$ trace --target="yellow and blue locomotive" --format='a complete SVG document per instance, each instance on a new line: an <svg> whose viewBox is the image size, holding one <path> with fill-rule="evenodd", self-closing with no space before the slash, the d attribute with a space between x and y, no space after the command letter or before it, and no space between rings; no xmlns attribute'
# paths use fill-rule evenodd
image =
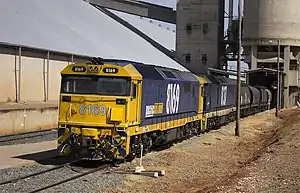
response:
<svg viewBox="0 0 300 193"><path fill-rule="evenodd" d="M180 138L199 133L201 126L203 99L202 91L203 85L198 77L189 72L182 72L177 70L128 61L95 59L91 62L74 64L65 67L61 73L62 78L59 108L59 116L58 147L62 154L71 154L81 152L88 152L94 157L106 159L123 159L130 156L135 156L139 149L142 142L145 152L149 151L151 147L158 145Z"/></svg>
<svg viewBox="0 0 300 193"><path fill-rule="evenodd" d="M134 158L140 151L140 144L143 144L144 152L148 152L152 148L175 140L187 138L213 128L219 127L233 120L235 113L236 84L230 79L218 76L198 76L190 72L186 72L168 68L124 60L94 59L89 62L73 64L64 68L61 73L61 87L59 111L58 150L64 155L70 155L84 153L94 158L109 160L115 159ZM243 83L241 94L241 116L248 116L270 108L271 91L261 87L252 87Z"/></svg>

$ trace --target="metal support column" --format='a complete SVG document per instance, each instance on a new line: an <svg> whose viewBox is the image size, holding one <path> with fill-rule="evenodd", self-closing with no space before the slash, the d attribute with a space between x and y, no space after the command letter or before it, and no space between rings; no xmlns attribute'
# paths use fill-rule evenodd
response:
<svg viewBox="0 0 300 193"><path fill-rule="evenodd" d="M285 75L284 80L284 107L289 108L290 103L289 102L289 77L288 77L290 65L290 46L285 46L284 49L284 71Z"/></svg>
<svg viewBox="0 0 300 193"><path fill-rule="evenodd" d="M22 57L22 49L20 46L18 49L18 61L16 56L15 63L15 84L16 100L14 101L19 102L20 102L21 94L20 95L21 89L21 73Z"/></svg>
<svg viewBox="0 0 300 193"><path fill-rule="evenodd" d="M50 52L47 52L47 78L46 87L47 85L46 89L47 87L46 92L46 101L50 100L49 99L49 84L50 78L49 74L50 64Z"/></svg>
<svg viewBox="0 0 300 193"><path fill-rule="evenodd" d="M280 104L281 104L280 94L281 90L280 87L281 89L280 72L280 42L278 39L277 55L277 97L276 110L276 114L275 112L276 117L278 117L278 113L281 108Z"/></svg>
<svg viewBox="0 0 300 193"><path fill-rule="evenodd" d="M237 83L236 100L236 122L235 135L238 136L240 135L239 129L240 125L240 105L241 99L240 95L241 85L241 58L242 44L241 40L242 24L242 4L241 0L239 0L238 3L239 7L238 11L239 19L239 24L238 49L238 53L237 70Z"/></svg>
<svg viewBox="0 0 300 193"><path fill-rule="evenodd" d="M47 102L49 97L49 60L50 54L51 53L47 52L46 61L44 59L43 72L44 88L44 102Z"/></svg>
<svg viewBox="0 0 300 193"><path fill-rule="evenodd" d="M257 46L253 45L251 45L251 70L253 70L257 69Z"/></svg>
<svg viewBox="0 0 300 193"><path fill-rule="evenodd" d="M229 35L230 37L227 38L230 40L234 39L233 38L232 28L233 14L233 0L229 0L229 22L228 20Z"/></svg>

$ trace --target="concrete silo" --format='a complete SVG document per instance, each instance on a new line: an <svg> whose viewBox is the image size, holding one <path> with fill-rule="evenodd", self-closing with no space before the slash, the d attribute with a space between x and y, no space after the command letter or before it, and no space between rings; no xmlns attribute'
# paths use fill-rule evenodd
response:
<svg viewBox="0 0 300 193"><path fill-rule="evenodd" d="M295 102L295 97L299 91L299 59L298 61L300 50L300 0L244 0L243 42L243 46L246 58L245 62L249 64L249 68L254 69L262 67L277 69L277 55L278 44L280 47L280 65L286 74L287 74L284 79L285 90L284 92L285 106L292 106Z"/></svg>

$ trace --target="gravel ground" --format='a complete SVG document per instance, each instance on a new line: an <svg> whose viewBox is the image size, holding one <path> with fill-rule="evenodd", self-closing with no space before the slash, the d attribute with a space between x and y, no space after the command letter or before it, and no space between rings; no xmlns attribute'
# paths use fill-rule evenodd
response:
<svg viewBox="0 0 300 193"><path fill-rule="evenodd" d="M122 185L125 177L124 175L111 173L101 172L97 172L83 177L70 182L68 182L62 185L57 186L53 188L43 191L43 193L58 192L63 192L82 193L101 192L105 192L106 189L120 185Z"/></svg>
<svg viewBox="0 0 300 193"><path fill-rule="evenodd" d="M279 126L293 124L291 120L295 113L300 114L300 110L282 119L274 117L274 110L255 115L241 120L240 137L235 137L234 134L235 123L231 123L217 131L212 131L203 135L196 137L175 145L169 149L159 152L150 153L145 156L143 161L143 165L147 170L158 169L164 169L166 173L165 177L153 178L147 177L140 175L125 175L126 179L122 185L108 189L106 192L209 192L212 188L237 175L240 170L257 158L257 157L264 149L273 138ZM120 169L125 170L132 169L139 164L137 159L132 162L122 165ZM226 188L220 191L225 192Z"/></svg>
<svg viewBox="0 0 300 193"><path fill-rule="evenodd" d="M300 163L299 165L300 155L299 151L300 145L300 116L297 116L298 121L294 124L280 129L275 138L275 143L269 146L264 154L255 161L250 164L238 173L236 178L230 182L226 182L226 186L222 185L216 187L213 192L226 192L230 193L237 192L244 192L279 193L287 192L292 193L296 193L300 192Z"/></svg>
<svg viewBox="0 0 300 193"><path fill-rule="evenodd" d="M15 183L2 185L0 187L0 192L6 193L10 192L19 193L23 193L32 191L32 190L46 186L64 179L66 179L79 174L86 171L90 170L90 168L77 167L71 166L73 167L67 167L52 171L25 179L19 181ZM43 191L44 192L92 192L95 190L99 190L114 186L123 181L123 176L116 174L109 174L104 170L77 179L72 181L67 182L63 184ZM0 171L1 175L1 181L38 172L55 167L50 165L46 166L40 165L31 165L20 168L13 168L2 170ZM92 163L87 163L87 165L91 165Z"/></svg>
<svg viewBox="0 0 300 193"><path fill-rule="evenodd" d="M0 136L0 146L12 145L30 143L36 143L44 141L51 141L57 139L57 130L50 130L48 131L43 131L32 133L27 133L18 135L4 136Z"/></svg>
<svg viewBox="0 0 300 193"><path fill-rule="evenodd" d="M71 170L68 168L63 168L56 170L52 171L25 179L19 181L15 183L2 185L1 190L1 192L6 193L14 192L17 193L17 192L23 193L28 192L41 187L42 186L48 185L54 183L63 179L64 175L69 177L76 174L76 173ZM37 172L36 168L32 169L33 173ZM26 175L29 173L23 173L20 175ZM44 170L39 168L38 168L39 171Z"/></svg>
<svg viewBox="0 0 300 193"><path fill-rule="evenodd" d="M27 165L29 166L25 166L17 168L12 168L4 169L0 170L0 182L8 180L14 178L19 177L32 173L45 170L53 167L55 166L47 165Z"/></svg>

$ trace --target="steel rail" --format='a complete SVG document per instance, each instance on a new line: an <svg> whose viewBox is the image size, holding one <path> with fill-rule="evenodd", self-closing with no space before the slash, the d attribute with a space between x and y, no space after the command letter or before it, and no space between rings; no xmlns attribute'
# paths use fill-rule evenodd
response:
<svg viewBox="0 0 300 193"><path fill-rule="evenodd" d="M52 168L37 172L32 173L27 175L22 176L11 179L1 182L0 181L0 186L6 184L17 182L24 179L35 176L45 173L59 169L69 165L78 161L80 160L74 160L74 161L67 163L57 166L56 166ZM54 157L45 159L45 160L58 158L61 156L56 156Z"/></svg>
<svg viewBox="0 0 300 193"><path fill-rule="evenodd" d="M70 181L74 180L87 175L97 172L101 170L103 170L110 167L112 165L108 164L104 164L97 168L93 169L90 170L74 176L60 181L43 187L36 189L28 193L34 193L38 192L54 187L58 185L63 184Z"/></svg>
<svg viewBox="0 0 300 193"><path fill-rule="evenodd" d="M55 132L51 133L45 133L33 135L18 137L9 139L1 140L1 138L5 138L5 137L1 137L0 139L0 143L2 143L14 141L26 139L30 139L31 138L44 136L49 135L55 134ZM8 138L9 138L11 137L6 137Z"/></svg>
<svg viewBox="0 0 300 193"><path fill-rule="evenodd" d="M44 133L57 131L58 130L54 128L52 129L43 130L33 131L25 132L21 133L9 134L0 135L0 139L5 138L17 136L27 135L40 133Z"/></svg>

